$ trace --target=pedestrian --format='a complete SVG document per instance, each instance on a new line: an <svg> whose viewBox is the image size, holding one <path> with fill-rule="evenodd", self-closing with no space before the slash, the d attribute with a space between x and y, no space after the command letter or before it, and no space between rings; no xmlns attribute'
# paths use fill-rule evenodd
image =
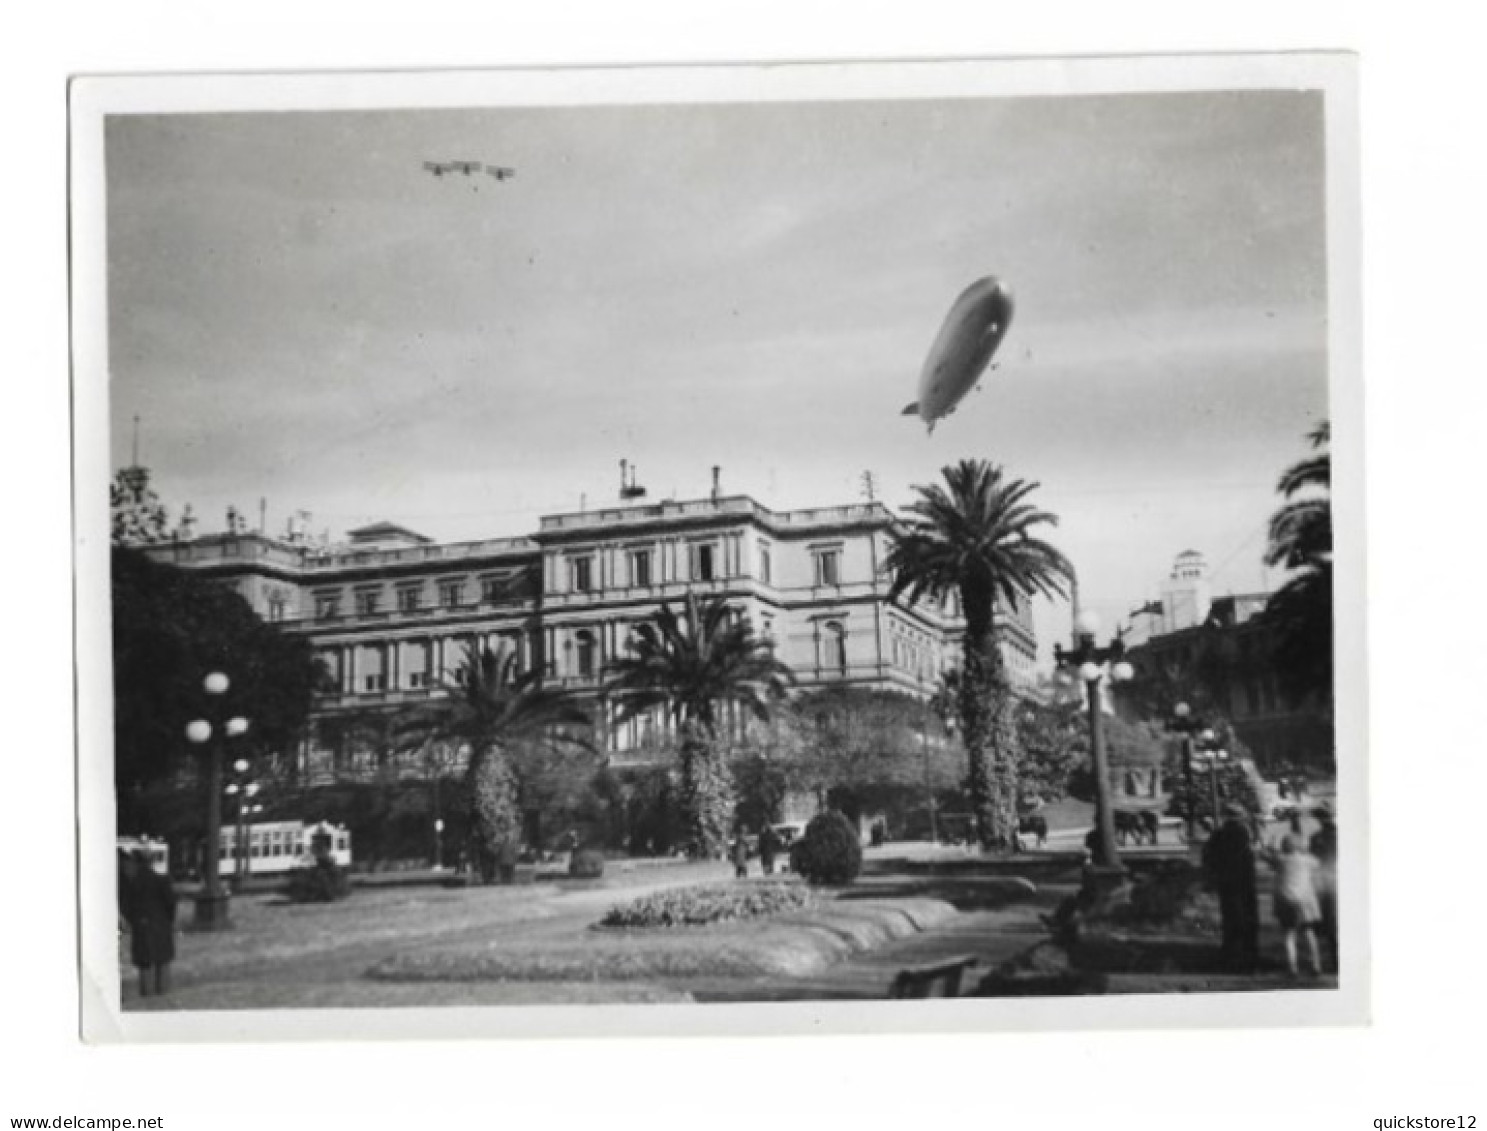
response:
<svg viewBox="0 0 1487 1131"><path fill-rule="evenodd" d="M1318 862L1315 884L1320 915L1319 932L1331 951L1334 963L1338 962L1339 950L1337 907L1337 829L1332 811L1326 804L1315 807L1313 814L1320 826L1309 842L1310 853Z"/></svg>
<svg viewBox="0 0 1487 1131"><path fill-rule="evenodd" d="M169 991L169 966L175 955L174 939L177 898L170 880L154 870L147 851L137 850L121 860L121 914L127 923L131 939L131 960L138 970L141 996L156 996Z"/></svg>
<svg viewBox="0 0 1487 1131"><path fill-rule="evenodd" d="M1298 975L1297 934L1306 942L1310 972L1318 976L1321 972L1321 960L1314 930L1321 917L1315 884L1318 862L1315 857L1301 849L1298 839L1286 834L1281 840L1279 853L1270 860L1275 870L1274 909L1276 918L1283 931L1288 972L1294 977Z"/></svg>
<svg viewBox="0 0 1487 1131"><path fill-rule="evenodd" d="M761 830L759 837L759 852L763 873L767 875L773 875L776 857L781 847L781 843L778 835L772 827L766 824Z"/></svg>
<svg viewBox="0 0 1487 1131"><path fill-rule="evenodd" d="M748 878L748 849L744 835L741 830L736 835L732 850L732 858L735 869L735 877L739 879Z"/></svg>
<svg viewBox="0 0 1487 1131"><path fill-rule="evenodd" d="M1204 868L1219 899L1222 919L1223 955L1230 967L1245 972L1252 972L1258 963L1259 929L1255 853L1246 811L1239 804L1231 803L1223 808L1223 821L1206 842L1203 852Z"/></svg>

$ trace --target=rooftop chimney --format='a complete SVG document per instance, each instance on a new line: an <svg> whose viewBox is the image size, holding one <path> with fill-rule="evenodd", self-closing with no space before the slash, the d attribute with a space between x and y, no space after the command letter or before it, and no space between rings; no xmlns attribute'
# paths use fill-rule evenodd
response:
<svg viewBox="0 0 1487 1131"><path fill-rule="evenodd" d="M711 497L713 501L717 501L720 497L721 493L720 480L720 467L716 465L712 467L712 486Z"/></svg>

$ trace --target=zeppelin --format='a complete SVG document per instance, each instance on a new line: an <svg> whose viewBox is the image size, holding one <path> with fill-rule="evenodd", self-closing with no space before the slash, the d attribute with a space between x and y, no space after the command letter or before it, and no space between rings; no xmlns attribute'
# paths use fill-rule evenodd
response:
<svg viewBox="0 0 1487 1131"><path fill-rule="evenodd" d="M920 375L917 400L903 409L903 415L919 415L932 434L935 422L952 413L964 397L976 386L1005 334L1013 314L1013 299L1010 289L995 277L987 277L970 285L955 301L931 347Z"/></svg>

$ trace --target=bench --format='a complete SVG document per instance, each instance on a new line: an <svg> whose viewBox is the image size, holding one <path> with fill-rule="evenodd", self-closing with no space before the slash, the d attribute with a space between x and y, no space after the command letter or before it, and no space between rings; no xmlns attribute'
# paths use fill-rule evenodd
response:
<svg viewBox="0 0 1487 1131"><path fill-rule="evenodd" d="M962 977L967 969L978 964L978 959L973 956L961 956L932 965L904 969L897 974L890 987L890 998L895 1000L952 997L959 996Z"/></svg>

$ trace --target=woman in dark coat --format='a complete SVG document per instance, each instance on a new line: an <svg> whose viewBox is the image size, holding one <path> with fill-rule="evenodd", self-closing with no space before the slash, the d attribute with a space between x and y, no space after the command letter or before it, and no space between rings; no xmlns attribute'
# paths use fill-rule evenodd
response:
<svg viewBox="0 0 1487 1131"><path fill-rule="evenodd" d="M128 924L131 938L131 960L139 971L141 997L166 993L169 988L169 965L175 957L174 936L177 898L170 880L155 871L146 853L138 851L128 858L120 884L121 912Z"/></svg>
<svg viewBox="0 0 1487 1131"><path fill-rule="evenodd" d="M1222 919L1224 957L1236 968L1246 972L1253 971L1258 963L1259 927L1255 853L1246 810L1232 803L1224 808L1224 821L1206 842L1203 853L1205 870L1219 897Z"/></svg>

